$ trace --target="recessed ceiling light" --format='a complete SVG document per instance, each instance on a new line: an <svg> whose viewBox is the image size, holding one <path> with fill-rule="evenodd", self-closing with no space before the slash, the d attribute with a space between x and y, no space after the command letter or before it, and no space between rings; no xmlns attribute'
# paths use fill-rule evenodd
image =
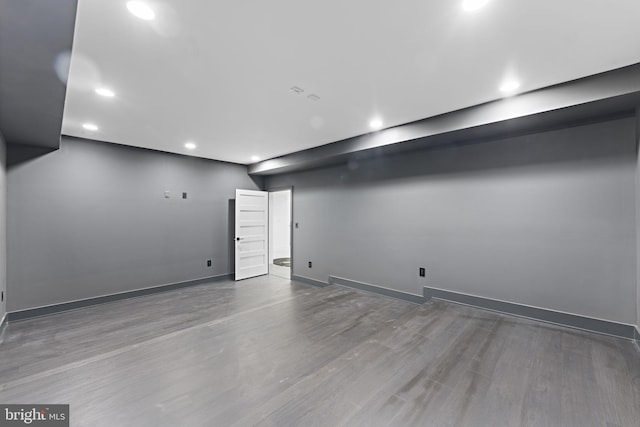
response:
<svg viewBox="0 0 640 427"><path fill-rule="evenodd" d="M514 80L510 80L502 84L501 88L500 86L500 91L504 94L509 95L514 94L520 86L519 82Z"/></svg>
<svg viewBox="0 0 640 427"><path fill-rule="evenodd" d="M92 123L85 123L81 126L86 130L92 131L96 131L99 129L98 126Z"/></svg>
<svg viewBox="0 0 640 427"><path fill-rule="evenodd" d="M370 128L376 130L381 129L383 126L382 120L378 118L374 118L376 119L372 119L369 123Z"/></svg>
<svg viewBox="0 0 640 427"><path fill-rule="evenodd" d="M260 159L259 157L254 155L254 156L251 157L251 160L255 162L259 161Z"/></svg>
<svg viewBox="0 0 640 427"><path fill-rule="evenodd" d="M105 97L114 97L115 95L115 93L109 89L102 87L95 89L95 93Z"/></svg>
<svg viewBox="0 0 640 427"><path fill-rule="evenodd" d="M196 148L197 147L195 143L191 142L188 142L184 144L185 148L192 150Z"/></svg>
<svg viewBox="0 0 640 427"><path fill-rule="evenodd" d="M146 20L153 20L155 17L155 13L146 3L139 1L128 1L127 4L127 10L135 16L141 19Z"/></svg>
<svg viewBox="0 0 640 427"><path fill-rule="evenodd" d="M479 9L483 7L487 4L489 0L464 0L462 4L462 8L466 11L474 11Z"/></svg>

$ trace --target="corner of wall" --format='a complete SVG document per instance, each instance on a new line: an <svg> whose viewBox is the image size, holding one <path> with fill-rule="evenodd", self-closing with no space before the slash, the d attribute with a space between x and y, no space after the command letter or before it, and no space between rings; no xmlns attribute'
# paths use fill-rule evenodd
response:
<svg viewBox="0 0 640 427"><path fill-rule="evenodd" d="M7 147L1 132L0 134L0 292L1 296L0 301L0 322L5 320L7 301L6 302L7 297L6 284L7 280L6 269L6 198L7 194L6 175L6 159ZM0 323L0 329L2 326Z"/></svg>
<svg viewBox="0 0 640 427"><path fill-rule="evenodd" d="M636 109L636 154L638 155L636 165L636 232L637 252L636 257L637 261L636 268L637 273L636 282L637 287L636 294L636 300L637 316L636 321L637 331L640 331L640 148L640 105ZM638 336L640 337L640 332L638 332Z"/></svg>

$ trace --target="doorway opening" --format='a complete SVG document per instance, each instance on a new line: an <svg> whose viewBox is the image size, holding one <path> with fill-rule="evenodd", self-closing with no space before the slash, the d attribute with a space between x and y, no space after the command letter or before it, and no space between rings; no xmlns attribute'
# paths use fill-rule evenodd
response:
<svg viewBox="0 0 640 427"><path fill-rule="evenodd" d="M287 279L291 279L292 259L292 236L291 232L292 220L292 189L285 189L276 191L269 192L269 274Z"/></svg>

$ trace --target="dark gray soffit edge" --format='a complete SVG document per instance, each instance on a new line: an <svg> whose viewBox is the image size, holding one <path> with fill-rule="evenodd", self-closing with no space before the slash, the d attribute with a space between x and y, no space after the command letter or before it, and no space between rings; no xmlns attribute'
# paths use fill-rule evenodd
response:
<svg viewBox="0 0 640 427"><path fill-rule="evenodd" d="M434 298L467 305L483 309L517 316L577 329L628 339L634 339L635 326L591 318L539 308L485 298L428 287L424 287L424 295L426 299Z"/></svg>
<svg viewBox="0 0 640 427"><path fill-rule="evenodd" d="M200 157L149 148L133 146L105 140L82 138L63 134L61 137L61 144L64 144L65 140L70 140L81 141L84 143L101 145L110 144L123 150L130 150L140 152L144 152L182 158L189 162L198 163L220 164L248 168L245 164L213 159L205 157ZM17 146L8 145L8 160L8 167L12 167L17 164L33 159L45 153L39 154L33 147ZM251 180L260 188L264 190L265 178L258 176L250 176ZM35 151L34 153L28 153L28 150Z"/></svg>
<svg viewBox="0 0 640 427"><path fill-rule="evenodd" d="M324 287L329 286L329 283L324 282L317 280L305 277L304 276L292 275L291 278L292 281L296 281L308 284L313 286L320 287Z"/></svg>
<svg viewBox="0 0 640 427"><path fill-rule="evenodd" d="M59 148L68 73L64 66L58 68L61 79L56 72L56 63L63 63L65 55L71 55L76 16L77 0L59 0L53 1L31 0L0 0L0 69L0 127L8 143L33 145L42 147Z"/></svg>
<svg viewBox="0 0 640 427"><path fill-rule="evenodd" d="M7 318L9 322L13 322L38 317L54 314L65 311L73 310L115 301L170 291L182 288L231 279L231 273L188 281L169 284L119 293L53 305L18 311L8 313Z"/></svg>
<svg viewBox="0 0 640 427"><path fill-rule="evenodd" d="M249 174L270 175L343 163L352 160L360 160L377 156L456 143L462 143L490 138L515 136L520 134L546 130L568 125L576 125L606 117L621 115L632 115L640 103L640 63L630 66L508 98L502 99L379 131L351 138L249 165Z"/></svg>
<svg viewBox="0 0 640 427"><path fill-rule="evenodd" d="M329 283L348 287L381 295L388 297L418 304L422 304L427 300L422 296L403 292L383 287L378 286L343 278L333 276L329 276Z"/></svg>
<svg viewBox="0 0 640 427"><path fill-rule="evenodd" d="M79 137L65 134L61 134L61 141L67 139L81 141L91 143L105 143L114 145L126 149L139 150L148 152L165 154L174 156L178 156L189 159L194 161L213 162L237 166L245 167L248 165L241 163L237 163L229 161L213 159L212 158L195 156L182 153L178 153L152 148L134 146L114 141L110 141L105 139L87 138Z"/></svg>

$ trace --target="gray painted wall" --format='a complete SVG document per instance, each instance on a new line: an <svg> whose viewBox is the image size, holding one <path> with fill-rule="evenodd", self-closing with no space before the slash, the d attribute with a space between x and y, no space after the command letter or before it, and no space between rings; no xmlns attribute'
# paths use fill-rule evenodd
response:
<svg viewBox="0 0 640 427"><path fill-rule="evenodd" d="M636 147L638 157L637 182L636 186L637 190L636 198L637 202L637 233L640 233L640 147L640 107L636 111L636 138L637 142ZM636 324L639 332L640 330L640 234L638 234L637 246L637 257L638 255L637 264L638 268L637 271L638 275L637 280L637 291L636 295L637 299L637 319Z"/></svg>
<svg viewBox="0 0 640 427"><path fill-rule="evenodd" d="M6 283L7 279L6 268L6 235L7 217L6 204L7 194L6 171L6 144L0 131L0 292L4 292L4 297L3 301L0 301L0 319L1 321L6 313L6 304L7 298Z"/></svg>
<svg viewBox="0 0 640 427"><path fill-rule="evenodd" d="M335 167L267 178L267 188L293 186L294 221L300 224L294 231L294 274L324 281L331 275L416 294L426 285L454 291L631 324L636 323L636 182L635 117L494 141L405 154ZM418 269L421 265L427 268L427 279L418 278ZM307 268L307 261L313 261L313 269Z"/></svg>
<svg viewBox="0 0 640 427"><path fill-rule="evenodd" d="M259 189L262 183L253 181L243 166L104 143L63 137L60 149L49 154L11 166L8 171L8 285L10 296L8 310L13 311L223 274L232 272L230 214L236 188ZM20 146L11 146L10 157L20 158ZM213 267L205 266L208 259L213 259ZM180 197L183 191L188 193L186 201ZM171 198L163 197L168 189Z"/></svg>

